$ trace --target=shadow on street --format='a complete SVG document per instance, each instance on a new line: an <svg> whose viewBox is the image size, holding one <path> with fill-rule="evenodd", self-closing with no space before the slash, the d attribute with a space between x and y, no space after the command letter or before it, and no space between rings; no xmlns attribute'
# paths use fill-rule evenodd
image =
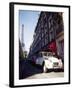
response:
<svg viewBox="0 0 72 90"><path fill-rule="evenodd" d="M33 64L28 60L20 60L19 63L19 79L24 79L35 74L42 73L42 68L40 68Z"/></svg>

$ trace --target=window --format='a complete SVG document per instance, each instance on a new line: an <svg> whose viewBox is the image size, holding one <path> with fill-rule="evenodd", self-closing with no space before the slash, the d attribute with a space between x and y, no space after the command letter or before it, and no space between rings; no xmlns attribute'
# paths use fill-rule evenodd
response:
<svg viewBox="0 0 72 90"><path fill-rule="evenodd" d="M42 39L44 35L44 34L42 31Z"/></svg>
<svg viewBox="0 0 72 90"><path fill-rule="evenodd" d="M42 48L44 45L44 39L42 39Z"/></svg>
<svg viewBox="0 0 72 90"><path fill-rule="evenodd" d="M51 25L49 21L49 30Z"/></svg>
<svg viewBox="0 0 72 90"><path fill-rule="evenodd" d="M45 35L47 33L47 29L45 29Z"/></svg>
<svg viewBox="0 0 72 90"><path fill-rule="evenodd" d="M46 44L46 37L45 39L45 46Z"/></svg>
<svg viewBox="0 0 72 90"><path fill-rule="evenodd" d="M54 38L54 32L53 27L49 34L50 38L50 40L51 42Z"/></svg>
<svg viewBox="0 0 72 90"><path fill-rule="evenodd" d="M41 36L39 36L39 42L41 40Z"/></svg>
<svg viewBox="0 0 72 90"><path fill-rule="evenodd" d="M45 45L48 44L48 34L46 34L45 37Z"/></svg>

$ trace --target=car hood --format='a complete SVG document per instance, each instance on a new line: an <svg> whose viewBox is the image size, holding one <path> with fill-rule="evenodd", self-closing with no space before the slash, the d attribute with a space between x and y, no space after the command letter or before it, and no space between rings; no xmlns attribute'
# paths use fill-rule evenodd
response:
<svg viewBox="0 0 72 90"><path fill-rule="evenodd" d="M49 59L49 60L53 62L59 62L58 58L52 56L47 58Z"/></svg>

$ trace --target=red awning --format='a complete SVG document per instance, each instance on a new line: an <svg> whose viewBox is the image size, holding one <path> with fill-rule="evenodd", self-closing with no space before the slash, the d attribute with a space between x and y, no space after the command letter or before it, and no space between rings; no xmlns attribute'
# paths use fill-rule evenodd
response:
<svg viewBox="0 0 72 90"><path fill-rule="evenodd" d="M56 52L57 51L56 42L54 41L52 42L48 45L48 49L53 52Z"/></svg>

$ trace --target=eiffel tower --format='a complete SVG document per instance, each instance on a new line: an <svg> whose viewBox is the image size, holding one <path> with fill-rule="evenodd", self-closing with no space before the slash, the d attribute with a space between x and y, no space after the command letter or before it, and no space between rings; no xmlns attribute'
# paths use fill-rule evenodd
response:
<svg viewBox="0 0 72 90"><path fill-rule="evenodd" d="M21 39L22 43L22 47L23 51L25 51L25 47L24 40L24 24L22 24L22 30L21 37L22 35Z"/></svg>

